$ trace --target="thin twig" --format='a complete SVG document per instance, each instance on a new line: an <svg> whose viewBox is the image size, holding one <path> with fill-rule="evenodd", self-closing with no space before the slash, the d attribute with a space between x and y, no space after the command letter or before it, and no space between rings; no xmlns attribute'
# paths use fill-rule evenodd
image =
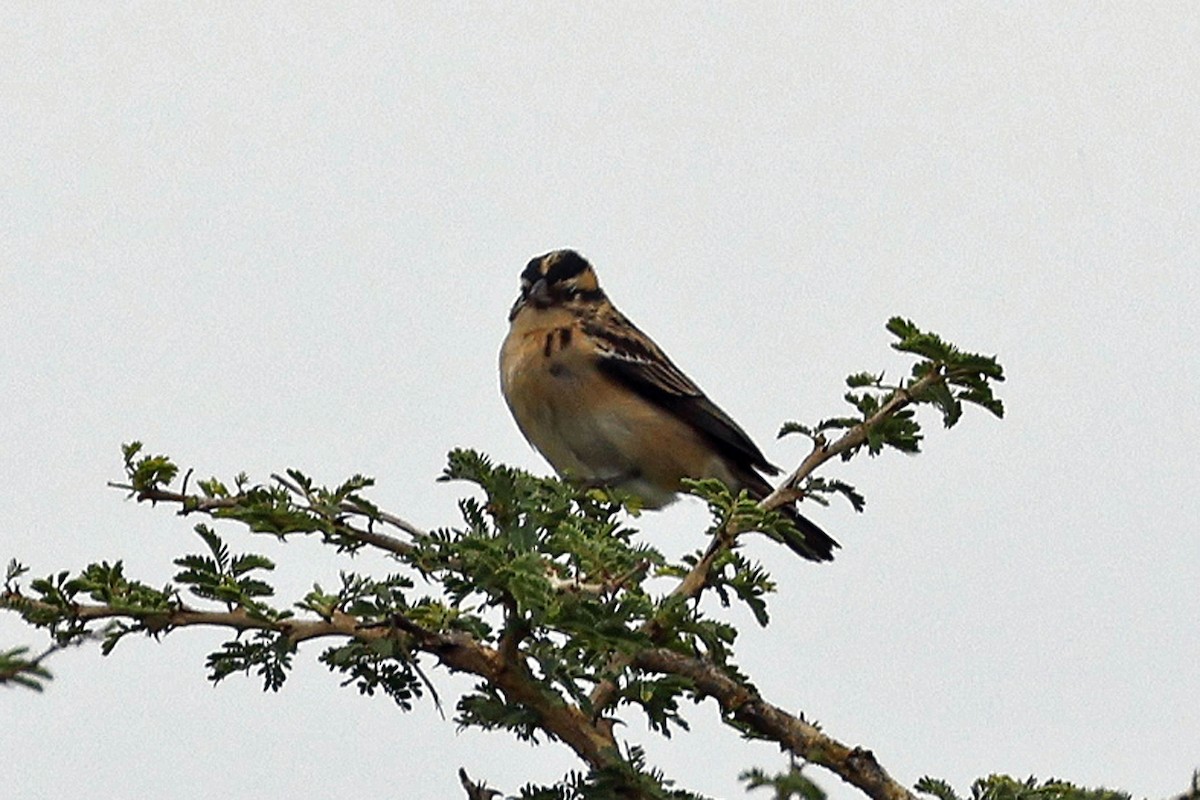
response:
<svg viewBox="0 0 1200 800"><path fill-rule="evenodd" d="M827 461L866 442L870 430L912 403L932 386L945 381L942 371L935 368L908 387L896 389L891 398L867 419L854 426L832 444L825 444L823 440L817 441L809 454L796 469L770 494L759 503L763 508L771 510L799 499L800 494L797 489L801 481L808 477Z"/></svg>
<svg viewBox="0 0 1200 800"><path fill-rule="evenodd" d="M366 517L370 520L377 520L384 522L417 538L429 538L429 533L400 517L385 511L379 510L368 512L348 501L344 501L339 507L340 511Z"/></svg>
<svg viewBox="0 0 1200 800"><path fill-rule="evenodd" d="M178 503L181 507L178 514L184 515L197 512L214 517L219 511L237 508L245 502L245 496L223 497L207 497L154 488L139 490L128 484L109 482L108 487L134 492L138 501ZM364 544L401 556L413 553L413 546L393 536L361 528L340 520L337 523L338 532ZM380 520L416 537L428 537L428 533L397 516L384 512L373 515L345 501L338 508L345 512ZM306 498L309 503L307 510L318 513L312 508L313 502L298 488L276 475L272 476L290 490L294 488L296 494Z"/></svg>

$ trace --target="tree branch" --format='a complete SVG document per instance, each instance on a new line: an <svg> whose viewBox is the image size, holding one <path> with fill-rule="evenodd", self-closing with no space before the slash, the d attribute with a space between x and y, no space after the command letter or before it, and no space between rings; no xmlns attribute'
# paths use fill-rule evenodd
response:
<svg viewBox="0 0 1200 800"><path fill-rule="evenodd" d="M891 398L867 419L851 428L832 444L827 444L822 437L815 442L813 449L801 463L774 491L761 501L760 505L764 508L770 510L800 499L802 495L796 487L826 462L865 443L871 430L904 408L912 404L914 400L935 385L946 381L942 369L932 369L908 388L897 388Z"/></svg>
<svg viewBox="0 0 1200 800"><path fill-rule="evenodd" d="M844 745L803 720L767 702L753 689L735 681L713 664L661 648L640 651L633 659L633 667L649 672L682 676L692 681L698 693L716 699L724 715L758 734L777 742L784 748L800 758L825 767L875 800L915 800L915 796L888 775L871 751Z"/></svg>
<svg viewBox="0 0 1200 800"><path fill-rule="evenodd" d="M224 611L197 610L184 606L167 610L140 611L100 604L75 604L70 618L83 622L111 619L130 619L142 623L150 633L158 633L184 627L211 626L240 631L259 630L280 632L293 644L325 637L339 637L370 641L402 635L412 648L433 655L448 669L477 675L502 691L508 701L522 705L535 713L543 730L565 743L591 767L599 769L621 761L610 726L597 724L576 707L565 703L559 695L541 685L530 673L520 653L506 660L498 650L481 644L466 632L441 633L424 629L406 618L397 616L390 625L365 625L356 617L336 610L328 619L290 619L275 621L256 616L241 608ZM0 595L0 606L24 613L34 612L48 615L61 615L63 610L54 605L27 597L17 592L7 591Z"/></svg>
<svg viewBox="0 0 1200 800"><path fill-rule="evenodd" d="M196 511L213 518L219 518L221 511L238 508L245 504L247 498L243 494L232 497L209 497L175 492L156 488L139 490L128 484L109 482L108 487L134 492L137 502L144 501L174 503L180 506L179 515L185 516ZM338 520L336 524L339 533L363 544L400 556L411 555L414 546L396 537L351 525L343 520ZM347 501L338 506L342 512L368 517L386 523L415 537L427 537L428 533L395 515L381 511L372 515ZM298 488L276 476L272 476L294 494L303 495ZM317 513L310 502L308 510Z"/></svg>
<svg viewBox="0 0 1200 800"><path fill-rule="evenodd" d="M713 543L677 586L668 594L667 599L674 597L689 599L698 595L707 583L707 577L714 561L720 553L729 546L730 541L718 533L714 538ZM593 718L599 718L615 699L618 687L615 680L607 678L597 683L589 697ZM639 627L639 632L657 643L665 631L662 622L655 617L647 620ZM606 666L606 671L614 674L626 668L632 663L633 657L631 653L618 653L613 655Z"/></svg>

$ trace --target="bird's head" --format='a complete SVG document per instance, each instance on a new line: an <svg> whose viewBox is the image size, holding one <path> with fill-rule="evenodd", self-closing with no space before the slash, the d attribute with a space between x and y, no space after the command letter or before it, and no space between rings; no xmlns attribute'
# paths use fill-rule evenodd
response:
<svg viewBox="0 0 1200 800"><path fill-rule="evenodd" d="M531 259L521 274L520 283L521 292L509 313L510 322L526 307L541 309L572 304L596 303L604 299L604 294L600 287L595 273L588 261L575 251L566 249L553 251Z"/></svg>

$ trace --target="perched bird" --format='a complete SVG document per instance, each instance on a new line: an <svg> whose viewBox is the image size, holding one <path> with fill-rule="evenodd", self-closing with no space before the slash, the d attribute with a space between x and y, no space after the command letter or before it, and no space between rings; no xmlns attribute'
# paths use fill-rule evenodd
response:
<svg viewBox="0 0 1200 800"><path fill-rule="evenodd" d="M510 328L499 355L502 393L523 435L564 478L620 488L640 497L648 508L659 508L674 500L684 478L719 478L735 492L742 490L761 500L772 488L761 473L779 473L742 429L670 361L660 348L614 307L600 287L592 266L574 250L557 250L530 260L521 275L520 294L509 314ZM785 541L797 554L814 561L832 560L832 550L839 544L790 505L782 508L797 529Z"/></svg>

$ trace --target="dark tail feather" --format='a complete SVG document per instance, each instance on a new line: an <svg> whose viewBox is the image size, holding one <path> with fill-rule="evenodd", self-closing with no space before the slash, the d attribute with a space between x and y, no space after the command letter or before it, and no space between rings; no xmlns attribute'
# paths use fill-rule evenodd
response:
<svg viewBox="0 0 1200 800"><path fill-rule="evenodd" d="M783 536L784 542L792 551L804 558L814 561L833 561L833 548L841 547L838 543L813 522L804 516L792 505L786 505L777 509L793 523L795 531L785 531Z"/></svg>
<svg viewBox="0 0 1200 800"><path fill-rule="evenodd" d="M793 552L806 559L819 562L834 560L833 550L841 546L818 526L799 512L794 503L779 506L777 510L791 521L795 529L782 532L783 541ZM741 485L752 497L760 500L768 496L772 491L772 486L757 472L747 471L740 475Z"/></svg>

